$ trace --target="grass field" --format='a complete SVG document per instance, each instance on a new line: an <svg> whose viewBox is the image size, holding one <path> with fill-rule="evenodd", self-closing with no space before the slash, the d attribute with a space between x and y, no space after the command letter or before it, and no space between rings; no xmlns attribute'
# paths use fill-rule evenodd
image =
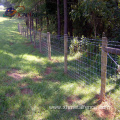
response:
<svg viewBox="0 0 120 120"><path fill-rule="evenodd" d="M18 26L19 20L16 19L2 18L3 10L0 14L0 73L0 120L107 120L114 119L112 118L101 118L96 115L93 111L86 108L82 109L83 108L74 109L72 108L79 106L79 107L84 106L96 106L98 100L95 96L100 93L100 78L94 84L94 82L89 85L84 84L84 82L79 80L75 80L71 78L64 74L64 69L61 63L63 63L63 56L54 56L52 61L49 61L48 58L39 53L39 51L32 46L26 38L19 34L18 30ZM110 95L114 102L114 105L116 110L116 114L114 118L116 120L120 120L120 89L118 83L117 85L112 83L113 84L107 84L107 95ZM58 60L58 62L55 61ZM108 114L110 113L105 113Z"/></svg>

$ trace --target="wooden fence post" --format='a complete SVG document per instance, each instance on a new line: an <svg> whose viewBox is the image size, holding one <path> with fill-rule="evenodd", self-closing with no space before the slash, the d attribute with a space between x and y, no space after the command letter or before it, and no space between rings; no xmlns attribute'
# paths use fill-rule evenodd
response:
<svg viewBox="0 0 120 120"><path fill-rule="evenodd" d="M41 46L42 48L41 43L41 31L39 31L39 49L41 53L42 51L42 49Z"/></svg>
<svg viewBox="0 0 120 120"><path fill-rule="evenodd" d="M34 47L36 47L36 38L35 33L36 35L35 31L33 32L34 38Z"/></svg>
<svg viewBox="0 0 120 120"><path fill-rule="evenodd" d="M102 45L101 58L101 95L100 93L101 97L101 100L104 101L105 99L105 95L106 81L107 67L107 52L104 51L104 48L107 47L107 42L108 44L107 37L102 37Z"/></svg>
<svg viewBox="0 0 120 120"><path fill-rule="evenodd" d="M51 59L51 43L50 36L50 32L47 32L47 39L48 51L48 57L50 61Z"/></svg>
<svg viewBox="0 0 120 120"><path fill-rule="evenodd" d="M20 23L20 34L22 34L22 28Z"/></svg>
<svg viewBox="0 0 120 120"><path fill-rule="evenodd" d="M18 32L20 32L20 24L18 22Z"/></svg>
<svg viewBox="0 0 120 120"><path fill-rule="evenodd" d="M27 40L28 38L28 26L27 28Z"/></svg>
<svg viewBox="0 0 120 120"><path fill-rule="evenodd" d="M67 74L67 46L68 38L67 34L64 34L64 73Z"/></svg>
<svg viewBox="0 0 120 120"><path fill-rule="evenodd" d="M21 35L23 35L23 26L21 24Z"/></svg>
<svg viewBox="0 0 120 120"><path fill-rule="evenodd" d="M32 31L30 27L30 36L31 44L33 42L32 37Z"/></svg>
<svg viewBox="0 0 120 120"><path fill-rule="evenodd" d="M26 36L27 28L25 28L25 38Z"/></svg>
<svg viewBox="0 0 120 120"><path fill-rule="evenodd" d="M22 34L24 37L24 27L22 27Z"/></svg>

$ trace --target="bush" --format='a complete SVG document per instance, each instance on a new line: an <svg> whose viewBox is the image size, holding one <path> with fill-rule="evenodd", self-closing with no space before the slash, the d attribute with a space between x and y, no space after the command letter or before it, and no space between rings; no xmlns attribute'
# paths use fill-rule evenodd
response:
<svg viewBox="0 0 120 120"><path fill-rule="evenodd" d="M79 52L80 48L80 43L77 38L74 38L71 42L69 49L70 49L70 55L74 55L75 53Z"/></svg>

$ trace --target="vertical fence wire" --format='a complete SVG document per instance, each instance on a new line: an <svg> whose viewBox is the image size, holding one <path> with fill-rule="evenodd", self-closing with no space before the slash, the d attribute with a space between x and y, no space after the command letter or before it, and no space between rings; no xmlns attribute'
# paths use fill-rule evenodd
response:
<svg viewBox="0 0 120 120"><path fill-rule="evenodd" d="M117 55L117 53L115 54L110 54L109 52L110 57L108 56L107 71L107 77L109 80L109 84L114 83L119 84L119 82L118 82L120 78L120 76L117 70L118 68L118 66L114 63L116 62L119 66L120 64L120 55ZM113 41L109 40L108 45L108 47L117 48L119 48L120 50L120 42L116 41Z"/></svg>
<svg viewBox="0 0 120 120"><path fill-rule="evenodd" d="M84 38L85 39L79 38L77 38L78 42L79 42L78 46L74 46L74 50L78 48L79 46L79 48L78 52L73 55L69 55L69 58L72 57L72 59L68 59L68 74L76 79L80 79L85 82L88 83L90 83L97 80L96 77L100 78L100 74L101 70L100 71L101 65L101 52L100 48L101 44L101 40L88 39ZM68 41L69 45L69 54L70 52L70 45L72 42L71 40L75 38L69 38L69 43Z"/></svg>
<svg viewBox="0 0 120 120"><path fill-rule="evenodd" d="M75 79L79 79L79 80L89 84L93 82L98 82L98 79L100 82L101 74L101 52L102 40L100 39L91 39L80 37L82 38L76 37L78 38L72 37L68 37L68 61L67 65L68 71L68 75ZM28 29L30 28L25 27L24 28L22 24L19 24L18 27L18 31L23 35L27 37L30 42L34 43L36 48L40 50L40 36L41 34L41 51L46 57L48 54L47 35L47 33L42 33L40 34L40 31L35 31ZM51 34L50 36L51 44L51 54L52 58L63 57L64 59L64 36L59 36ZM117 67L112 60L108 57L107 68L107 81L109 84L112 83L116 82L120 77L120 76L117 72ZM114 41L109 41L108 43L108 47L119 48L120 50L120 42ZM79 50L71 56L71 46L74 40L75 38L78 42L78 46L77 47L74 42L74 50L75 52L79 46ZM113 59L120 65L120 56L118 55L116 55L110 54ZM61 63L62 68L64 68L64 61L59 62ZM35 36L35 42L34 39L34 34Z"/></svg>

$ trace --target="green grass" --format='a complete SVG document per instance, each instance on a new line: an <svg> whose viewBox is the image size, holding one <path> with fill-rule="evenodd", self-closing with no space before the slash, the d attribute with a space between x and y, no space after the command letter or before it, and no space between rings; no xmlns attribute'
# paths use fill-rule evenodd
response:
<svg viewBox="0 0 120 120"><path fill-rule="evenodd" d="M49 61L47 57L40 54L38 50L33 47L33 45L25 45L31 40L27 40L26 38L19 34L17 27L20 20L0 17L0 119L3 120L60 120L77 120L80 115L84 115L87 120L103 120L95 116L91 110L83 109L84 110L78 109L74 110L74 109L69 110L65 109L50 109L50 106L63 106L61 107L70 106L76 106L81 105L92 106L96 105L96 99L93 97L100 92L100 79L97 79L98 83L94 82L90 83L90 85L86 85L83 80L76 80L64 75L64 69L61 63L63 63L63 56L55 56L51 58L60 61L60 63L54 63L53 61ZM120 119L120 107L119 105L120 101L120 97L119 86L115 84L108 84L107 87L107 94L111 96L114 100L117 113L115 118L116 120ZM7 75L11 70L15 69L21 74L27 75L19 81ZM78 100L74 101L71 105L68 103L67 98L73 96L77 96ZM33 92L29 94L22 94L21 91L28 88ZM52 72L46 76L45 73L47 67L52 68ZM36 82L32 81L35 76L40 76L41 80ZM0 12L0 16L2 16L3 12L4 11Z"/></svg>

